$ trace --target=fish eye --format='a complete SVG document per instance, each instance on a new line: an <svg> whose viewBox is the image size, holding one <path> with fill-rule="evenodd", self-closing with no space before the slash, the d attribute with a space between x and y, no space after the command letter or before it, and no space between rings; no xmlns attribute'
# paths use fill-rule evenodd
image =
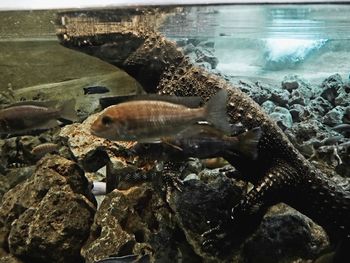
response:
<svg viewBox="0 0 350 263"><path fill-rule="evenodd" d="M109 126L108 125L112 124L113 121L111 117L107 116L103 116L101 120L103 125Z"/></svg>

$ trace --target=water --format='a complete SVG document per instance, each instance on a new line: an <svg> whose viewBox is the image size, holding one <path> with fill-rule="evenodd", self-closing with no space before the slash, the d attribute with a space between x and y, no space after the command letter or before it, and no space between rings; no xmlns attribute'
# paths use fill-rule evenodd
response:
<svg viewBox="0 0 350 263"><path fill-rule="evenodd" d="M197 39L204 39L215 42L213 51L219 62L216 69L231 76L240 76L259 77L280 80L284 75L293 74L298 74L312 81L317 82L333 73L339 73L342 77L347 78L349 74L350 60L348 59L350 50L349 38L350 34L350 5L240 5L208 6L183 7L181 11L167 19L160 29L162 33L171 39L177 40L190 38ZM1 53L3 54L25 50L28 55L35 54L37 48L42 54L52 46L57 49L54 23L56 10L50 11L27 11L1 12L0 41L5 42ZM1 86L7 86L11 81L7 77L11 74L6 72L7 67L1 64L5 71L1 73ZM26 55L2 59L11 60L11 64L27 59ZM56 56L64 56L64 52L60 55L60 51L55 51ZM52 53L42 59L52 59ZM19 79L30 78L31 73ZM38 83L26 81L25 85ZM14 87L18 85L16 81L12 81ZM8 49L8 45L12 46L12 51ZM61 69L55 71L60 75ZM28 63L37 63L34 61L28 61ZM56 74L50 74L54 79Z"/></svg>
<svg viewBox="0 0 350 263"><path fill-rule="evenodd" d="M322 257L323 251L331 251L338 243L331 244L327 235L341 239L349 233L350 145L350 5L341 4L287 5L218 5L91 9L24 11L0 11L0 234L0 262L19 258L24 262L93 262L114 255L124 262L135 259L135 254L148 262L148 255L157 262L304 262ZM119 123L126 130L135 126L114 116L113 111L100 112L106 106L149 91L154 92L159 83L165 85L157 88L166 93L209 96L218 86L234 93L225 105L225 91L213 100L225 108L210 102L222 111L209 121L211 125L227 128L224 115L230 110L232 132L217 130L204 121L160 142L110 141ZM76 118L66 119L67 112L60 110L55 127L48 129L35 126L40 121L39 117L30 122L26 111L16 119L5 117L3 109L14 103L33 100L48 103L58 110L61 104L70 105L69 113L76 113ZM209 258L203 247L204 232L224 219L241 225L232 228L235 235L217 235L228 238L228 248L218 247ZM121 116L137 117L134 122L149 118L146 124L159 120L160 125L166 125L159 111L148 108L141 112L146 103L138 101L143 107L130 109ZM262 207L281 202L287 204L272 206L262 226L255 213ZM176 98L176 103L198 106L199 100ZM251 214L241 221L239 207L245 203ZM193 64L187 65L174 42ZM182 107L170 117L181 120ZM19 130L12 135L7 128L12 125ZM146 130L157 128L152 134L162 130L157 126L148 125ZM249 234L251 228L259 228L255 235ZM23 130L24 125L34 125L33 129ZM320 171L315 181L314 166ZM239 90L247 94L252 100L243 96ZM165 36L165 40L149 28ZM269 174L268 179L265 171L278 171ZM93 94L84 92L88 87ZM103 133L103 129L109 129L110 133Z"/></svg>
<svg viewBox="0 0 350 263"><path fill-rule="evenodd" d="M319 81L331 74L336 72L347 78L349 73L348 53L350 49L349 41L350 33L350 5L260 5L242 6L225 6L191 7L185 8L183 12L170 18L162 28L162 32L169 37L174 39L189 38L207 38L215 43L215 56L219 59L218 70L230 75L241 76L260 76L265 78L278 79L287 74L299 74L313 81Z"/></svg>

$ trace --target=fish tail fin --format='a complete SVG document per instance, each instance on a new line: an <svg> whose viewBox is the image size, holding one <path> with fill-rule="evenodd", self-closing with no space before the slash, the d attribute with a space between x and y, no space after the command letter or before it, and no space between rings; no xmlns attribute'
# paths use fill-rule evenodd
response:
<svg viewBox="0 0 350 263"><path fill-rule="evenodd" d="M88 90L85 86L83 89L84 93L84 95L88 94Z"/></svg>
<svg viewBox="0 0 350 263"><path fill-rule="evenodd" d="M260 127L256 127L242 134L238 135L239 145L240 152L246 156L254 160L257 158L258 154L258 146L257 148L260 139L262 135L262 131Z"/></svg>
<svg viewBox="0 0 350 263"><path fill-rule="evenodd" d="M228 93L226 90L222 89L211 98L208 102L205 107L206 115L206 120L212 124L217 128L226 133L230 133L231 127L230 129L230 125L228 121L228 116L226 110L226 102L228 97Z"/></svg>
<svg viewBox="0 0 350 263"><path fill-rule="evenodd" d="M78 120L78 117L75 110L75 103L76 103L75 99L69 99L71 100L64 101L60 107L60 116L61 118L69 120L74 122Z"/></svg>

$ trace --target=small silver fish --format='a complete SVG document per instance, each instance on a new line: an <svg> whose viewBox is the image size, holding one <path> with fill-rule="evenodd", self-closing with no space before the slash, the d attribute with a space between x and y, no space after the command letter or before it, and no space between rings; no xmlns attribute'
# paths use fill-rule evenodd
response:
<svg viewBox="0 0 350 263"><path fill-rule="evenodd" d="M59 145L54 143L44 143L39 145L38 145L32 149L31 153L37 157L37 158L41 158L42 157L48 153L57 152L59 148Z"/></svg>
<svg viewBox="0 0 350 263"><path fill-rule="evenodd" d="M44 102L37 102L33 101L29 102L24 102L13 104L6 108L0 110L0 134L11 134L24 133L30 131L36 130L49 129L59 125L58 119L60 118L72 121L78 120L75 110L75 100L71 99L63 102L62 104L57 106L57 102L50 101Z"/></svg>
<svg viewBox="0 0 350 263"><path fill-rule="evenodd" d="M154 100L142 100L130 101L111 106L105 109L91 126L91 134L111 140L128 141L136 141L153 142L158 141L163 137L175 135L190 126L200 121L207 121L219 129L225 132L231 130L227 119L226 106L226 102L228 94L226 90L221 90L209 100L207 104L200 108L190 108L183 105L164 101Z"/></svg>

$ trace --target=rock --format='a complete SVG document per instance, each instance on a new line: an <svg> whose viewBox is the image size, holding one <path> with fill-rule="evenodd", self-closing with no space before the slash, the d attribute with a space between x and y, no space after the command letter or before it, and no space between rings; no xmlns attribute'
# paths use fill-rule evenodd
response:
<svg viewBox="0 0 350 263"><path fill-rule="evenodd" d="M215 41L207 40L205 41L203 41L198 44L198 46L202 46L202 47L214 49L215 45Z"/></svg>
<svg viewBox="0 0 350 263"><path fill-rule="evenodd" d="M292 128L288 129L288 132L290 132L294 135L297 142L301 143L305 141L307 141L313 138L319 137L322 133L328 134L328 132L325 127L322 123L314 119L310 119L312 120L302 121L304 122L295 123Z"/></svg>
<svg viewBox="0 0 350 263"><path fill-rule="evenodd" d="M219 62L217 57L216 57L211 49L201 46L196 46L196 48L194 52L193 53L189 53L188 55L194 63L201 63L206 62L210 64L211 68L211 69L215 69L218 63Z"/></svg>
<svg viewBox="0 0 350 263"><path fill-rule="evenodd" d="M28 261L41 262L82 262L80 250L89 233L95 211L95 207L81 194L73 193L68 185L64 187L53 187L48 191L39 204L35 207L31 207L21 214L18 219L12 223L8 239L10 252L15 255Z"/></svg>
<svg viewBox="0 0 350 263"><path fill-rule="evenodd" d="M266 101L261 105L263 109L264 109L267 114L271 114L274 110L276 107L276 106L272 101L268 100Z"/></svg>
<svg viewBox="0 0 350 263"><path fill-rule="evenodd" d="M341 87L343 86L343 82L341 76L338 74L334 74L323 81L321 87L323 91L322 90L321 97L322 97L328 101L333 105L335 105L335 98L338 96L339 92L338 92Z"/></svg>
<svg viewBox="0 0 350 263"><path fill-rule="evenodd" d="M350 106L350 85L348 84L344 85L338 90L338 95L335 99L335 105L342 106Z"/></svg>
<svg viewBox="0 0 350 263"><path fill-rule="evenodd" d="M21 260L17 258L12 255L7 255L2 257L0 256L0 261L2 263L23 263L23 261L21 261ZM1 255L3 254L0 254Z"/></svg>
<svg viewBox="0 0 350 263"><path fill-rule="evenodd" d="M321 97L318 97L310 101L307 107L308 107L309 111L316 114L316 116L322 117L323 116L330 110L334 107L333 106L330 102L325 99Z"/></svg>
<svg viewBox="0 0 350 263"><path fill-rule="evenodd" d="M287 105L289 100L290 93L286 90L275 89L272 93L270 100L275 103L275 104L280 106L283 107Z"/></svg>
<svg viewBox="0 0 350 263"><path fill-rule="evenodd" d="M324 115L323 119L323 123L328 125L331 126L335 126L341 124L342 124L342 119L345 111L344 107L338 106L337 106Z"/></svg>
<svg viewBox="0 0 350 263"><path fill-rule="evenodd" d="M297 104L304 105L304 107L306 103L305 100L304 95L298 90L293 90L291 94L291 96L288 102L289 105Z"/></svg>
<svg viewBox="0 0 350 263"><path fill-rule="evenodd" d="M197 46L202 40L198 38L189 38L187 42L189 44L193 44L191 45Z"/></svg>
<svg viewBox="0 0 350 263"><path fill-rule="evenodd" d="M272 113L270 114L271 118L275 120L279 127L283 130L288 129L286 128L291 128L293 124L293 120L291 115L288 110L288 109L281 107L276 107Z"/></svg>
<svg viewBox="0 0 350 263"><path fill-rule="evenodd" d="M292 117L294 123L295 122L300 122L308 119L312 117L312 116L308 109L302 105L298 104L292 104L289 111Z"/></svg>
<svg viewBox="0 0 350 263"><path fill-rule="evenodd" d="M190 54L194 52L196 48L193 44L189 44L185 46L184 45L183 50L184 54Z"/></svg>
<svg viewBox="0 0 350 263"><path fill-rule="evenodd" d="M282 82L282 88L289 91L291 93L294 91L298 91L308 100L313 97L315 92L314 91L309 83L298 75L292 75L290 76L285 76L283 81Z"/></svg>
<svg viewBox="0 0 350 263"><path fill-rule="evenodd" d="M203 165L201 161L197 158L190 158L186 163L184 169L184 171L182 173L186 175L186 174L193 173L197 174L203 169Z"/></svg>
<svg viewBox="0 0 350 263"><path fill-rule="evenodd" d="M132 147L136 142L114 142L101 138L95 136L90 133L90 129L92 122L94 122L98 115L99 114L95 114L90 116L82 123L75 123L71 125L67 125L61 129L59 136L66 140L69 147L72 153L79 163L83 166L84 170L90 172L94 172L104 166L112 159L118 161L125 162L125 158L120 157L120 159L116 156L118 152L120 153L127 149ZM133 160L128 160L131 162Z"/></svg>
<svg viewBox="0 0 350 263"><path fill-rule="evenodd" d="M271 92L269 91L269 87L264 86L259 83L254 83L248 80L240 80L236 83L231 80L230 80L234 85L241 89L241 90L247 94L255 101L259 104L263 104L266 101L271 98Z"/></svg>
<svg viewBox="0 0 350 263"><path fill-rule="evenodd" d="M191 173L187 175L183 180L183 182L191 180L200 180L200 179L197 174Z"/></svg>
<svg viewBox="0 0 350 263"><path fill-rule="evenodd" d="M208 230L209 227L208 222L216 221L220 218L223 218L226 209L229 209L230 205L236 202L241 195L243 190L240 188L231 184L229 179L221 175L222 176L211 177L207 184L198 180L189 180L184 182L181 192L177 191L172 194L169 203L180 225L180 226L186 237L187 242L189 242L193 248L196 254L200 255L209 261L210 257L203 251L201 246L202 238L201 234Z"/></svg>
<svg viewBox="0 0 350 263"><path fill-rule="evenodd" d="M299 81L298 83L299 77L296 75L292 75L294 76L285 76L282 82L282 88L288 90L290 93L293 90L298 89L300 86Z"/></svg>
<svg viewBox="0 0 350 263"><path fill-rule="evenodd" d="M320 255L324 249L328 247L329 243L326 233L317 225L308 218L293 209L279 206L271 208L270 212L266 214L258 229L247 241L244 245L243 250L247 262L259 262L263 263L284 262L291 262L296 259L301 258L305 260L310 258L314 258Z"/></svg>
<svg viewBox="0 0 350 263"><path fill-rule="evenodd" d="M33 175L25 181L17 185L5 194L0 209L0 231L6 233L0 243L7 245L13 255L21 257L24 261L37 262L78 262L81 260L80 255L80 248L88 236L89 230L93 220L96 202L90 191L87 180L84 176L83 171L73 162L62 157L49 155L38 162L37 167Z"/></svg>
<svg viewBox="0 0 350 263"><path fill-rule="evenodd" d="M345 108L343 117L342 118L342 122L345 124L350 124L350 105L349 107Z"/></svg>
<svg viewBox="0 0 350 263"><path fill-rule="evenodd" d="M139 255L146 254L150 254L160 262L168 262L165 256L173 253L177 250L174 246L175 239L172 230L175 226L171 214L162 201L149 184L143 184L123 191L116 189L105 196L100 208L96 214L94 222L91 229L90 237L82 249L82 253L87 263L91 263L114 254L122 255L133 254ZM173 251L170 254L169 250Z"/></svg>
<svg viewBox="0 0 350 263"><path fill-rule="evenodd" d="M0 201L3 195L3 194L18 184L29 178L34 173L35 167L36 166L26 166L28 167L23 167L8 169L6 173L6 176L0 176Z"/></svg>

